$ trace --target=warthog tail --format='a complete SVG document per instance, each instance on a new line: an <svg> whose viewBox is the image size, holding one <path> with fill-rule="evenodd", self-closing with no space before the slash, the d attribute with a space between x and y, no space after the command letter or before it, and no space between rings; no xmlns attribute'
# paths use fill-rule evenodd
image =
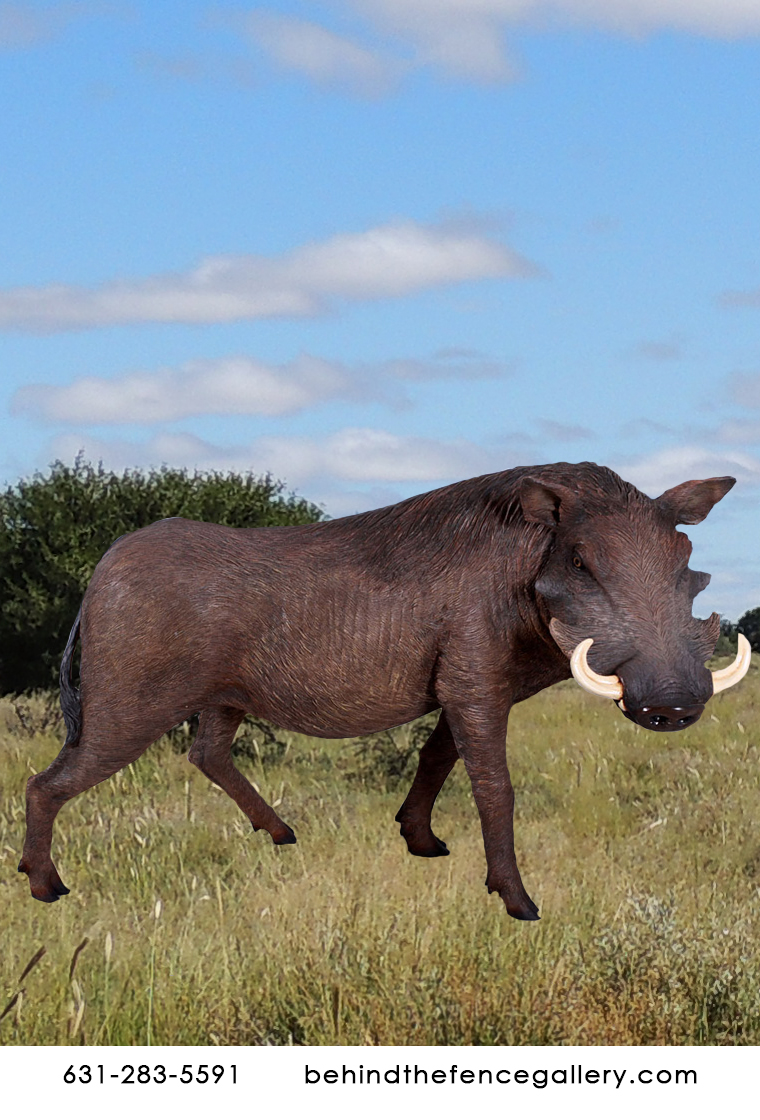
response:
<svg viewBox="0 0 760 1120"><path fill-rule="evenodd" d="M67 732L64 746L77 746L81 733L81 706L79 689L74 686L72 679L72 667L73 655L80 629L81 612L80 608L70 633L61 664L60 673L60 701Z"/></svg>

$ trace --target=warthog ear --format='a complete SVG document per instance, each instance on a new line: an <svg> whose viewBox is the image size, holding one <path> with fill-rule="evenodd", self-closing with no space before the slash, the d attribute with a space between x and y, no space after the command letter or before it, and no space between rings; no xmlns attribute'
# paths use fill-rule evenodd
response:
<svg viewBox="0 0 760 1120"><path fill-rule="evenodd" d="M711 578L710 574L693 570L689 570L689 589L691 597L694 598L709 585Z"/></svg>
<svg viewBox="0 0 760 1120"><path fill-rule="evenodd" d="M707 515L715 504L734 486L736 479L728 476L724 476L703 480L698 480L686 482L666 491L655 501L674 518L676 524L692 525L701 522Z"/></svg>
<svg viewBox="0 0 760 1120"><path fill-rule="evenodd" d="M562 485L553 483L549 485L531 477L526 477L521 480L519 495L525 521L543 523L555 529L560 520L564 521L570 516L579 516L584 510L577 496L570 490Z"/></svg>
<svg viewBox="0 0 760 1120"><path fill-rule="evenodd" d="M708 619L691 619L691 636L697 645L697 654L703 662L711 658L720 635L720 617L719 613L712 613Z"/></svg>

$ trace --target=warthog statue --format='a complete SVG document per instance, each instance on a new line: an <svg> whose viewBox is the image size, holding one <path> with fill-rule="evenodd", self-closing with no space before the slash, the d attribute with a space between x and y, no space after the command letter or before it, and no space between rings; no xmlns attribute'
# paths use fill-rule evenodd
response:
<svg viewBox="0 0 760 1120"><path fill-rule="evenodd" d="M539 914L521 882L512 839L514 795L504 752L510 707L573 673L582 686L615 700L627 718L655 731L675 731L696 722L711 694L740 680L750 661L746 642L732 668L711 675L705 666L719 635L719 616L692 618L691 602L710 577L687 568L691 545L675 525L699 523L735 483L727 477L682 483L653 501L605 467L563 463L491 474L442 488L375 511L302 527L237 529L172 517L118 539L94 570L61 665L61 699L68 735L61 752L46 770L28 779L27 835L19 870L28 874L33 897L51 903L67 891L51 859L52 824L63 803L133 762L164 732L199 712L199 729L188 759L232 797L256 829L267 829L275 844L295 843L295 835L232 763L232 739L246 712L288 730L324 737L358 736L395 726L440 708L438 724L421 751L416 777L396 818L411 854L426 857L449 855L430 827L435 799L458 757L465 763L482 824L489 892L497 891L512 917L534 921ZM81 639L81 692L72 684L72 658L78 635Z"/></svg>

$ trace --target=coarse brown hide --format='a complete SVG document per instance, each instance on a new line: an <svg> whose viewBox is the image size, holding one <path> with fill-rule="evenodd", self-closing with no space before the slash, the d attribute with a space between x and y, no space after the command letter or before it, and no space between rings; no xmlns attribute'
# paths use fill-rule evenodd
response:
<svg viewBox="0 0 760 1120"><path fill-rule="evenodd" d="M604 466L562 463L495 473L452 485L380 510L302 527L240 530L176 518L158 522L118 540L97 566L71 634L61 669L62 703L69 733L59 757L27 786L27 836L19 870L28 873L33 897L50 902L67 892L50 857L53 821L64 802L131 763L165 731L199 712L199 730L188 758L234 799L256 829L267 829L276 845L296 842L294 834L235 767L230 756L234 734L246 712L286 729L324 737L355 736L393 727L440 708L438 724L420 754L418 773L396 818L412 855L431 857L449 854L430 826L433 803L453 765L464 760L484 832L488 890L498 892L512 917L534 921L539 913L523 887L513 848L513 792L504 752L510 706L569 676L568 657L580 639L594 638L589 664L598 672L619 674L626 714L650 727L653 709L678 728L697 718L713 689L705 664L718 637L719 618L693 619L690 603L710 578L687 568L691 544L674 526L699 522L735 482L729 478L687 482L653 501ZM81 638L81 692L70 681L76 636Z"/></svg>

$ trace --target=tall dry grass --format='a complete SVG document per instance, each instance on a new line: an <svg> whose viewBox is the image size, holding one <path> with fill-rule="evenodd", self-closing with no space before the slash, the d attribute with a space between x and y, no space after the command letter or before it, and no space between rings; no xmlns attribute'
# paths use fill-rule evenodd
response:
<svg viewBox="0 0 760 1120"><path fill-rule="evenodd" d="M366 748L287 735L278 749L252 749L241 764L298 835L298 845L276 849L262 833L254 834L233 803L190 765L166 739L126 771L63 807L56 826L54 856L71 894L51 907L34 902L16 868L22 843L24 781L58 752L60 735L45 697L0 706L0 1044L501 1044L615 1044L760 1043L760 967L755 950L760 934L760 673L756 661L742 685L713 699L699 724L676 735L656 735L636 729L610 705L563 684L518 707L511 718L508 752L517 793L517 843L526 886L541 907L541 923L515 923L484 887L485 863L477 815L464 775L455 771L440 799L434 827L453 849L449 859L421 860L409 857L392 818L405 793L394 774L405 770L412 728L396 732L395 744L380 740Z"/></svg>

